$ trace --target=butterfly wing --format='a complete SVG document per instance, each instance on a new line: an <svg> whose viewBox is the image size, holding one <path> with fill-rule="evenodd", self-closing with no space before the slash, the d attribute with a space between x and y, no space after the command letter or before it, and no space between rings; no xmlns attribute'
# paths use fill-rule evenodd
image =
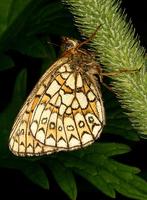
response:
<svg viewBox="0 0 147 200"><path fill-rule="evenodd" d="M99 136L105 123L104 110L100 92L97 88L95 82L90 80L89 76L84 76L79 72L75 72L71 69L69 64L62 64L61 67L57 62L41 79L27 100L19 114L13 127L10 137L10 148L13 153L21 156L44 155L63 150L66 151L76 149L87 146L96 140ZM59 68L55 66L60 66Z"/></svg>

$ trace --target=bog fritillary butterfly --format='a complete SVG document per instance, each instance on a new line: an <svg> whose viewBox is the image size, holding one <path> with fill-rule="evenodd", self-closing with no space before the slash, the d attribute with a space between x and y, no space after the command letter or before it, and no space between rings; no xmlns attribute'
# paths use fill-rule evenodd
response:
<svg viewBox="0 0 147 200"><path fill-rule="evenodd" d="M41 78L25 102L17 117L12 129L9 141L9 148L16 156L36 156L45 155L60 151L68 151L77 149L88 146L96 140L100 135L105 124L105 119L104 108L99 84L95 77L96 72L100 76L98 72L98 66L92 53L82 48L76 40L65 38L64 42L66 49L59 59L51 66Z"/></svg>

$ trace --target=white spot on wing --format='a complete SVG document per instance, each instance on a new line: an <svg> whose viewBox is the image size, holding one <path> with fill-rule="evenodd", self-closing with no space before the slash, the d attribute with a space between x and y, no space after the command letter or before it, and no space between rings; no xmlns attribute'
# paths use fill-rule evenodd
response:
<svg viewBox="0 0 147 200"><path fill-rule="evenodd" d="M30 129L32 134L34 137L37 131L38 126L36 122L35 121L31 124Z"/></svg>
<svg viewBox="0 0 147 200"><path fill-rule="evenodd" d="M46 93L51 95L52 96L57 92L58 92L61 86L60 86L56 80L54 80L49 87L46 92Z"/></svg>
<svg viewBox="0 0 147 200"><path fill-rule="evenodd" d="M85 121L83 115L81 113L77 113L75 116L75 119L78 125L79 121Z"/></svg>
<svg viewBox="0 0 147 200"><path fill-rule="evenodd" d="M67 72L63 72L65 73L61 73L62 78L67 79L69 75L69 73Z"/></svg>
<svg viewBox="0 0 147 200"><path fill-rule="evenodd" d="M63 66L59 68L59 72L61 73L66 71L66 70L65 66Z"/></svg>
<svg viewBox="0 0 147 200"><path fill-rule="evenodd" d="M46 145L56 146L55 145L55 140L51 137L50 137L46 139Z"/></svg>
<svg viewBox="0 0 147 200"><path fill-rule="evenodd" d="M80 92L77 92L76 95L78 101L82 109L85 109L87 107L88 103L87 99L84 93Z"/></svg>
<svg viewBox="0 0 147 200"><path fill-rule="evenodd" d="M57 147L59 147L62 148L60 147L66 148L67 147L67 143L62 139L57 142Z"/></svg>
<svg viewBox="0 0 147 200"><path fill-rule="evenodd" d="M87 96L89 100L90 101L94 101L95 99L95 94L94 96L93 92L89 91L87 95Z"/></svg>
<svg viewBox="0 0 147 200"><path fill-rule="evenodd" d="M72 107L68 107L66 111L67 114L71 114L72 111L71 108Z"/></svg>
<svg viewBox="0 0 147 200"><path fill-rule="evenodd" d="M65 84L67 85L65 86L67 86L74 90L75 88L75 78L73 74L74 73L72 73L67 80Z"/></svg>
<svg viewBox="0 0 147 200"><path fill-rule="evenodd" d="M18 152L18 143L16 142L14 142L13 149L14 151Z"/></svg>
<svg viewBox="0 0 147 200"><path fill-rule="evenodd" d="M36 135L36 139L40 141L42 143L44 143L45 139L45 134L43 130L42 129L38 131Z"/></svg>
<svg viewBox="0 0 147 200"><path fill-rule="evenodd" d="M100 132L99 131L100 131L101 125L94 125L92 132L94 136L96 137L97 135L98 134L99 137ZM99 133L99 134L98 134Z"/></svg>
<svg viewBox="0 0 147 200"><path fill-rule="evenodd" d="M62 96L62 101L66 106L70 106L74 98L74 95L72 94L66 94Z"/></svg>
<svg viewBox="0 0 147 200"><path fill-rule="evenodd" d="M39 153L43 150L42 149L38 144L35 149L35 153ZM30 150L31 152L31 149Z"/></svg>
<svg viewBox="0 0 147 200"><path fill-rule="evenodd" d="M59 109L59 114L62 115L63 115L66 109L66 107L63 103Z"/></svg>
<svg viewBox="0 0 147 200"><path fill-rule="evenodd" d="M25 146L21 144L19 146L19 152L25 152Z"/></svg>
<svg viewBox="0 0 147 200"><path fill-rule="evenodd" d="M38 107L36 107L34 114L33 122L34 121L38 121L39 122L40 117L45 106L44 104L39 104Z"/></svg>
<svg viewBox="0 0 147 200"><path fill-rule="evenodd" d="M31 145L30 144L27 148L27 153L33 153L33 149Z"/></svg>
<svg viewBox="0 0 147 200"><path fill-rule="evenodd" d="M62 97L64 95L64 91L61 89L59 92L59 93Z"/></svg>
<svg viewBox="0 0 147 200"><path fill-rule="evenodd" d="M50 103L53 105L55 105L58 97L60 95L57 93L50 99Z"/></svg>
<svg viewBox="0 0 147 200"><path fill-rule="evenodd" d="M79 108L79 104L75 98L72 104L72 108L74 109L78 109Z"/></svg>
<svg viewBox="0 0 147 200"><path fill-rule="evenodd" d="M80 146L80 144L79 140L73 137L70 139L69 146L70 147L75 147Z"/></svg>
<svg viewBox="0 0 147 200"><path fill-rule="evenodd" d="M83 83L82 78L80 74L78 74L77 77L77 88L84 86L83 85Z"/></svg>
<svg viewBox="0 0 147 200"><path fill-rule="evenodd" d="M93 139L92 135L87 132L88 133L84 133L81 139L83 144L85 144L91 141L92 143Z"/></svg>

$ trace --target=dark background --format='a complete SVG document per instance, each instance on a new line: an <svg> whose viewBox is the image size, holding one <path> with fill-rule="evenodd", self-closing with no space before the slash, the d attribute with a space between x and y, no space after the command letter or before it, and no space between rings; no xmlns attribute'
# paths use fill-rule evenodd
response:
<svg viewBox="0 0 147 200"><path fill-rule="evenodd" d="M34 199L40 196L43 200L47 195L47 199L52 199L59 198L64 200L68 199L66 195L62 192L53 178L49 172L50 191L45 190L35 185L30 181L20 172L16 170L4 169L1 168L0 173L0 194L5 196L10 195L12 199L16 197L20 198L25 197L27 200L29 197L29 195L33 195ZM128 16L128 20L130 17L132 21L137 33L138 33L142 46L147 47L147 11L146 0L135 1L127 0L122 0L122 8L125 9ZM146 152L147 152L146 141L141 140L133 147L133 151L126 156L122 157L122 160L129 164L139 167L143 170L147 169ZM84 181L81 177L76 177L78 189L78 200L82 199L85 194L87 198L101 200L111 199L97 190L86 181ZM128 199L125 197L120 196L122 195L117 194L117 199ZM9 94L5 98L3 103L9 99ZM11 85L11 79L7 78ZM29 64L31 65L33 61ZM7 88L3 88L4 90ZM2 78L1 81L2 83Z"/></svg>

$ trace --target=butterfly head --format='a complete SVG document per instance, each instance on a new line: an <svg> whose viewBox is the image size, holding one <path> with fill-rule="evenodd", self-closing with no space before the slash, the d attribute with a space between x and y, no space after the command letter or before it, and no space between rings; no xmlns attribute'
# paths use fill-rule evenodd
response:
<svg viewBox="0 0 147 200"><path fill-rule="evenodd" d="M84 42L79 42L78 40L71 38L67 37L63 37L62 39L61 50L61 55L67 57L65 56L69 57L69 55L76 55L77 58L78 54L81 58L81 54L82 55L86 56L86 58L90 56L90 58L94 56L93 55L90 51L86 51L84 48L80 48L88 42L82 41Z"/></svg>
<svg viewBox="0 0 147 200"><path fill-rule="evenodd" d="M72 49L75 49L78 45L79 44L77 40L75 39L70 38L66 37L63 37L62 39L62 43L61 48L62 52L69 51Z"/></svg>

